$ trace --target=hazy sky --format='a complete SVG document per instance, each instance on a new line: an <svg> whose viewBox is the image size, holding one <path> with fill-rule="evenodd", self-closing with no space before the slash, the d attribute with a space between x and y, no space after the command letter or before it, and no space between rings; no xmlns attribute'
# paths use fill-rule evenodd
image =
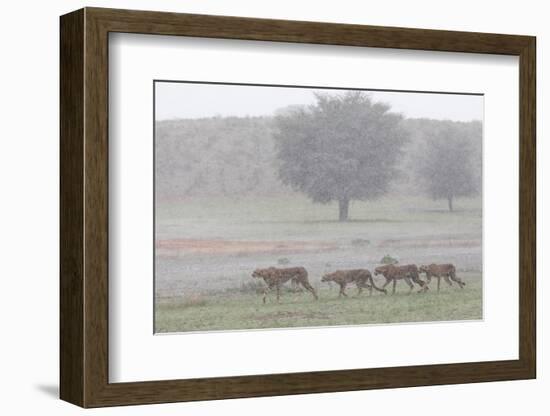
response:
<svg viewBox="0 0 550 416"><path fill-rule="evenodd" d="M216 116L245 116L272 115L276 110L290 105L303 104L311 104L315 102L314 92L341 94L343 90L254 86L209 84L196 84L168 82L156 82L155 87L156 96L155 107L157 120L180 118L198 118ZM447 119L459 121L483 120L483 96L425 93L368 91L374 101L381 101L390 104L393 110L411 118L420 118Z"/></svg>

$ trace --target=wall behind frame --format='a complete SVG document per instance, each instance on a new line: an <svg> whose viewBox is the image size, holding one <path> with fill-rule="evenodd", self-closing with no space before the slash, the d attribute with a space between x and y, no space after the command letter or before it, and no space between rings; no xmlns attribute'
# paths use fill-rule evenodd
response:
<svg viewBox="0 0 550 416"><path fill-rule="evenodd" d="M89 410L87 414L224 415L238 413L242 415L275 415L308 411L320 415L376 413L422 415L454 415L496 413L503 415L545 415L548 407L547 392L550 386L550 362L544 355L549 333L542 330L549 311L543 304L550 301L549 285L544 282L544 244L550 237L550 223L540 216L550 205L549 191L543 192L543 184L550 180L550 170L542 165L550 162L550 146L545 143L543 116L550 93L545 75L550 69L550 28L547 24L544 3L531 0L509 3L493 0L482 2L468 0L450 2L398 0L372 3L343 0L337 2L274 0L255 2L251 0L231 0L223 3L211 0L168 1L122 0L115 2L54 0L49 2L25 1L6 3L0 15L3 57L0 73L2 82L0 176L3 197L0 206L0 247L3 283L0 311L3 333L0 349L1 386L4 393L0 408L5 414L20 414L38 410L48 414L64 415L79 414L82 410L56 399L58 382L58 222L59 178L58 157L59 15L84 6L110 7L302 20L537 35L538 148L538 323L538 380L300 396Z"/></svg>

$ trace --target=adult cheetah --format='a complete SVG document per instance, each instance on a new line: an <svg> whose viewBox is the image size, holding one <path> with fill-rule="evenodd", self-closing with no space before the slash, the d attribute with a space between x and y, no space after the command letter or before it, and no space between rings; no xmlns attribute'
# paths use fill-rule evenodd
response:
<svg viewBox="0 0 550 416"><path fill-rule="evenodd" d="M438 279L437 288L438 293L440 289L441 278L443 277L446 282L452 287L452 281L457 283L461 289L466 285L460 278L456 276L456 267L452 264L432 264L428 265L421 265L418 272L426 274L426 284L430 284L432 277L436 277Z"/></svg>
<svg viewBox="0 0 550 416"><path fill-rule="evenodd" d="M369 270L365 269L354 269L352 270L340 270L330 273L324 275L321 280L323 282L327 282L332 281L336 283L340 286L339 297L346 296L345 290L348 283L355 283L358 289L357 295L361 294L363 288L369 288L369 294L372 295L372 289L374 288L380 292L387 293L385 289L381 289L376 286Z"/></svg>
<svg viewBox="0 0 550 416"><path fill-rule="evenodd" d="M263 299L263 303L266 304L267 293L275 288L276 289L277 303L280 299L280 289L283 284L290 280L302 286L311 293L317 301L318 297L316 292L309 282L308 277L308 273L304 267L280 268L271 267L263 269L257 269L252 273L252 277L257 278L262 278L267 285L264 291Z"/></svg>
<svg viewBox="0 0 550 416"><path fill-rule="evenodd" d="M413 264L398 266L391 264L388 265L380 266L375 269L375 277L381 274L385 277L386 281L382 288L383 290L389 283L393 282L392 294L395 294L397 280L402 280L406 282L410 289L411 292L414 288L413 282L417 284L421 287L420 291L427 291L428 287L426 283L419 278L419 271L417 266Z"/></svg>

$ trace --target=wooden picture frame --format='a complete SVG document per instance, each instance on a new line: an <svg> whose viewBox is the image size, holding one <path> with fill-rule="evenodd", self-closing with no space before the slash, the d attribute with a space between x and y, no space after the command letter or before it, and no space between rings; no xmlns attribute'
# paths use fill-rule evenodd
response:
<svg viewBox="0 0 550 416"><path fill-rule="evenodd" d="M536 378L536 211L535 86L536 42L534 37L523 36L307 22L91 8L85 8L60 17L60 54L61 80L60 103L61 165L60 266L60 395L62 399L83 407L92 407L329 392ZM519 359L515 360L348 370L124 383L110 383L108 377L108 171L108 36L110 32L305 43L489 54L515 55L519 57L520 182L519 269Z"/></svg>

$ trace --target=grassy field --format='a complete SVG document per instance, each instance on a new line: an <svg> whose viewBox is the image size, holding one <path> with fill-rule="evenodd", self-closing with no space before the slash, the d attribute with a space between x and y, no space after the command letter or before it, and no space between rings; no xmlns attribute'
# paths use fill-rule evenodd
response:
<svg viewBox="0 0 550 416"><path fill-rule="evenodd" d="M306 196L294 194L274 197L217 198L213 197L195 198L183 201L156 203L156 236L161 239L178 238L215 238L248 240L269 239L321 239L369 237L373 239L388 239L406 236L422 237L428 235L432 236L465 235L470 234L481 235L481 198L457 199L454 212L448 212L446 200L433 201L429 198L420 196L392 196L373 201L350 201L350 221L339 223L337 202L322 204L312 203Z"/></svg>
<svg viewBox="0 0 550 416"><path fill-rule="evenodd" d="M168 332L314 326L477 319L481 318L482 278L481 198L456 200L454 212L448 212L445 202L411 196L389 197L373 202L352 202L350 209L350 222L337 222L337 204L317 205L301 195L288 195L284 197L228 198L196 198L183 201L158 203L156 209L155 306L156 332ZM395 296L376 293L355 298L356 288L349 287L349 299L337 299L337 289L320 283L321 275L340 269L366 268L372 271L388 253L402 264L454 263L460 277L465 278L467 285L463 292L442 282L442 291L438 295L433 281L431 292L407 295L408 287L400 282ZM251 278L253 269L271 266L280 267L302 266L307 269L310 281L320 294L320 301L314 302L309 294L284 293L279 305L272 299L265 306L256 291L263 283Z"/></svg>
<svg viewBox="0 0 550 416"><path fill-rule="evenodd" d="M264 306L262 302L262 295L252 290L231 291L203 296L194 295L177 299L166 299L158 302L156 313L156 332L207 331L264 328L277 328L372 324L406 322L425 322L459 320L474 320L482 318L482 280L479 274L463 272L462 277L467 284L462 291L455 285L451 288L442 281L441 292L436 291L436 281L432 280L431 289L426 293L408 292L408 287L402 282L398 283L395 295L374 292L371 297L366 290L358 297L356 287L349 286L347 290L348 298L338 298L337 287L322 286L319 292L319 300L315 302L308 292L296 293L287 290L282 293L280 303L276 302L273 294Z"/></svg>

